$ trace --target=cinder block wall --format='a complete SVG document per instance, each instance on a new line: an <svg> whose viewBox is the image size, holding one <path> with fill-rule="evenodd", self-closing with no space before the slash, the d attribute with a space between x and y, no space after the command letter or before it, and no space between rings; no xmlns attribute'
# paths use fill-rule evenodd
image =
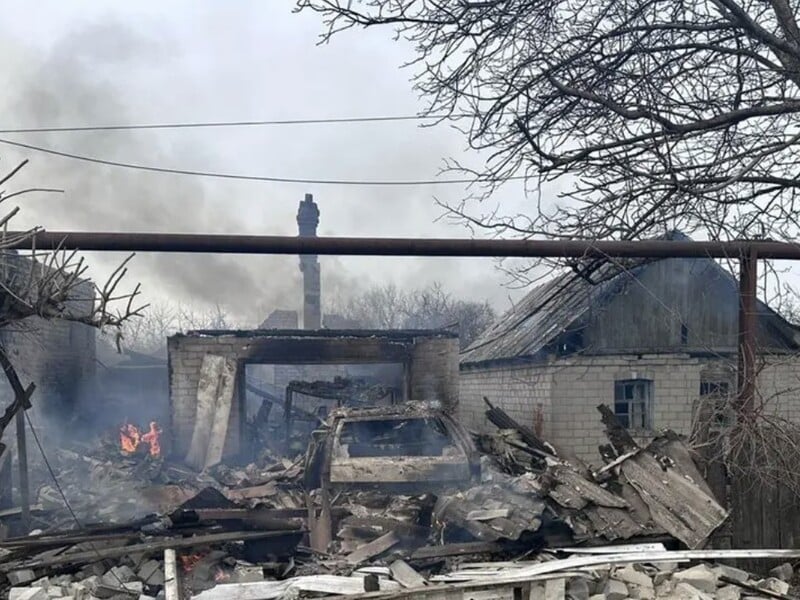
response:
<svg viewBox="0 0 800 600"><path fill-rule="evenodd" d="M168 338L168 357L170 388L171 422L166 441L172 452L178 456L184 456L188 451L192 436L195 422L198 384L204 355L214 354L232 358L237 360L246 355L249 340L229 337L196 337L175 336ZM241 437L240 426L242 415L237 391L235 392L231 410L225 446L225 455L233 455L240 451Z"/></svg>
<svg viewBox="0 0 800 600"><path fill-rule="evenodd" d="M444 409L451 414L457 414L459 401L459 368L458 364L459 344L458 338L418 338L414 339L410 368L410 399L417 401L438 401Z"/></svg>
<svg viewBox="0 0 800 600"><path fill-rule="evenodd" d="M486 403L482 398L487 397L492 404L506 411L509 415L520 423L540 432L545 438L549 438L551 431L552 410L551 401L553 378L553 369L546 365L503 365L494 367L475 369L463 369L460 374L460 388L459 413L462 423L474 430L490 432L497 429L485 419Z"/></svg>
<svg viewBox="0 0 800 600"><path fill-rule="evenodd" d="M700 377L705 361L678 355L664 355L649 357L626 356L577 358L564 361L555 372L552 392L553 414L552 431L553 441L575 453L580 459L595 465L601 464L597 446L608 443L597 407L601 403L614 407L614 381L628 379L649 379L653 381L653 431L669 428L683 434L690 434L695 405L699 395ZM639 442L647 442L646 438L639 438Z"/></svg>
<svg viewBox="0 0 800 600"><path fill-rule="evenodd" d="M179 456L187 452L191 439L196 411L197 388L203 356L208 353L217 354L238 360L242 360L251 355L252 346L259 343L259 337L239 338L232 336L174 336L168 339L171 416L169 443L173 452ZM458 366L458 339L447 337L418 337L413 340L411 349L410 376L411 398L415 400L439 400L446 409L456 412L458 404L459 377ZM239 427L230 427L226 444L226 454L237 452L241 441ZM240 422L242 408L236 402L231 414L231 424Z"/></svg>
<svg viewBox="0 0 800 600"><path fill-rule="evenodd" d="M3 331L0 336L11 360L24 386L32 382L37 385L32 401L34 408L33 415L47 415L60 417L70 412L80 394L92 394L96 365L96 330L90 326L58 319L48 320L37 317L30 317ZM76 287L75 296L86 299L75 303L76 309L88 313L91 309L94 290L92 282L87 281ZM6 405L14 398L4 375L0 375L0 404Z"/></svg>

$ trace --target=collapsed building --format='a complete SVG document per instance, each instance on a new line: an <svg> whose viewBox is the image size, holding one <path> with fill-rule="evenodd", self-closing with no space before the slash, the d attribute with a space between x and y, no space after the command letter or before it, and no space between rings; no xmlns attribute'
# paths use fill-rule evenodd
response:
<svg viewBox="0 0 800 600"><path fill-rule="evenodd" d="M723 499L712 490L684 437L687 385L720 399L734 387L730 372L714 362L732 354L736 345L731 306L722 301L736 283L714 263L668 260L633 265L621 272L602 262L577 278L566 276L539 288L459 357L458 336L450 331L333 329L336 319L321 315L321 273L316 256L303 256L300 263L304 279L302 325L297 311L275 310L260 328L249 330L201 330L172 335L167 341L167 361L131 354L105 368L106 388L151 414L142 423L126 422L58 447L33 475L32 533L20 521L17 507L0 512L0 588L11 600L88 599L150 600L319 597L468 599L489 598L607 599L671 597L692 598L787 597L794 579L789 559L800 558L798 549L712 549L713 536L731 517ZM793 328L760 304L761 344L784 357L797 347ZM308 195L297 212L300 235L315 235L320 211ZM639 283L664 292L660 312L646 323ZM142 375L167 387L166 417L162 419L150 387L141 384ZM744 558L773 561L755 574L717 562ZM608 317L626 318L637 314L636 325L624 329ZM712 295L706 304L697 300L698 289ZM660 398L683 402L675 410ZM576 369L590 371L585 383ZM697 338L707 325L709 340Z"/></svg>

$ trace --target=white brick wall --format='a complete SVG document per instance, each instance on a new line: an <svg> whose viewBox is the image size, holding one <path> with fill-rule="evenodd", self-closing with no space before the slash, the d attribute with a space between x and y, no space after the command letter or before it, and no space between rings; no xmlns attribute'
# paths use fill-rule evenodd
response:
<svg viewBox="0 0 800 600"><path fill-rule="evenodd" d="M735 380L731 368L736 358L693 358L685 355L665 354L636 356L580 357L559 360L549 364L525 365L461 370L460 415L463 422L474 429L491 431L494 427L485 420L483 395L522 423L532 427L536 425L537 412L544 413L542 435L560 448L573 452L580 458L592 464L599 463L598 446L607 442L596 406L603 403L613 406L615 379L644 378L653 380L653 423L655 431L669 428L686 435L691 432L693 414L698 404L701 379L715 381L730 377L730 389L735 391ZM763 359L758 379L758 395L769 409L800 423L800 356L772 356Z"/></svg>

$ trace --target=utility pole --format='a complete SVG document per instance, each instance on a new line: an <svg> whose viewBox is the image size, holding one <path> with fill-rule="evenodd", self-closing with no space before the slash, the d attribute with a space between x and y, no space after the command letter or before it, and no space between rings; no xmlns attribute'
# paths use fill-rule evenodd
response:
<svg viewBox="0 0 800 600"><path fill-rule="evenodd" d="M757 317L757 253L755 249L751 248L740 254L739 263L739 325L738 348L738 367L737 380L738 386L737 413L739 420L751 415L755 407L756 371Z"/></svg>

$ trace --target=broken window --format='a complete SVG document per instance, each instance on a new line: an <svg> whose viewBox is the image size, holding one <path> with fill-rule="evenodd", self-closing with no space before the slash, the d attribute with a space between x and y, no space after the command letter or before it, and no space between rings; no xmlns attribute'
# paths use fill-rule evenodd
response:
<svg viewBox="0 0 800 600"><path fill-rule="evenodd" d="M733 421L733 411L730 400L730 384L726 381L701 381L700 386L700 396L703 405L710 415L709 424L713 427L722 428L730 426Z"/></svg>
<svg viewBox="0 0 800 600"><path fill-rule="evenodd" d="M633 379L630 380L615 381L615 414L624 427L629 429L638 430L652 430L652 381L644 379Z"/></svg>

